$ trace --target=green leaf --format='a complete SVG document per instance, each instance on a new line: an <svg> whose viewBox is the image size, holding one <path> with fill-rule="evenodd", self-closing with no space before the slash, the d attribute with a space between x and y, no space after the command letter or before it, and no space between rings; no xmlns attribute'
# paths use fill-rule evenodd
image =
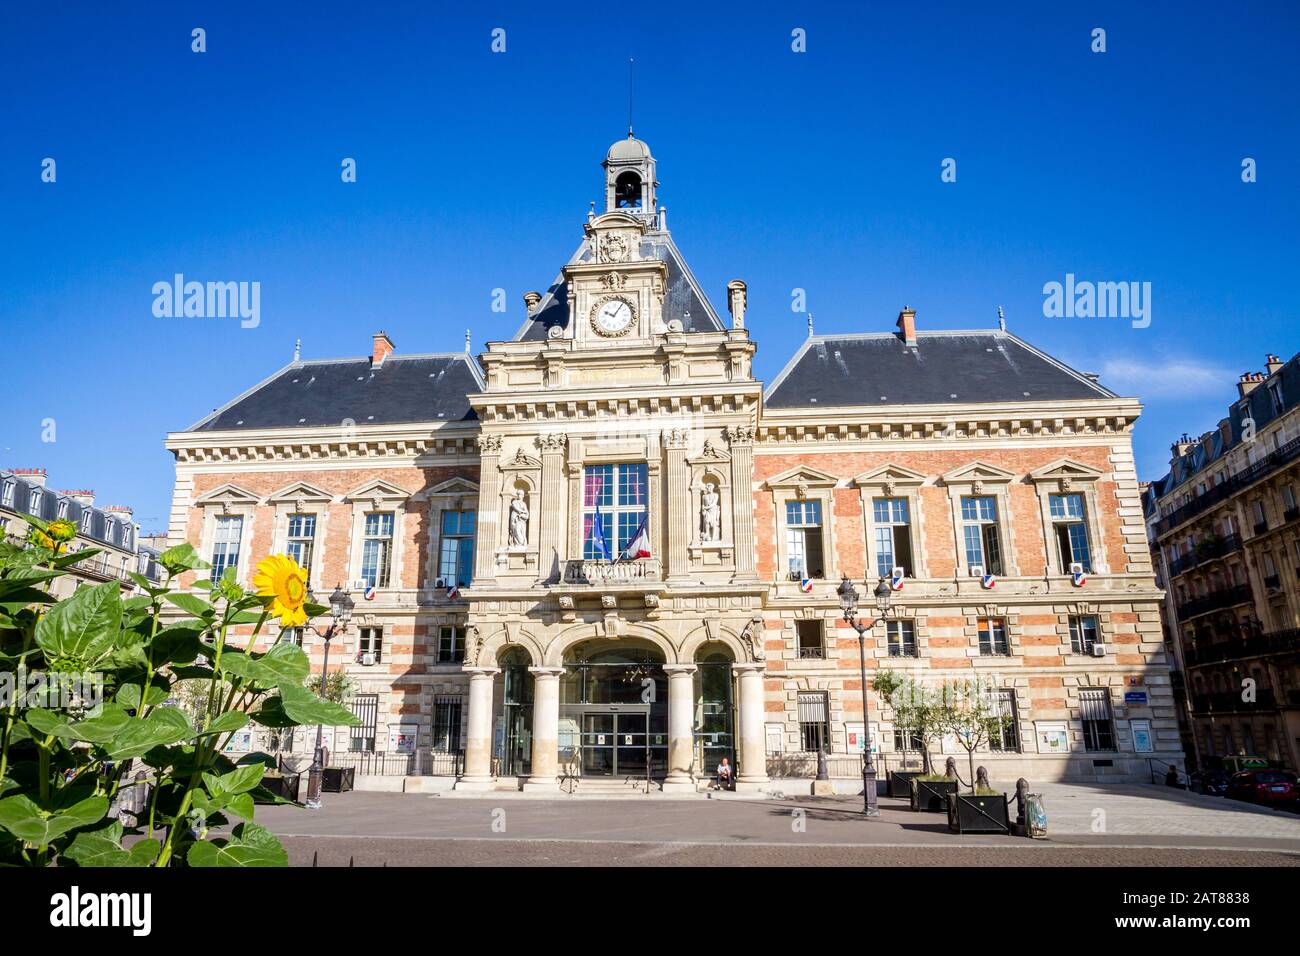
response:
<svg viewBox="0 0 1300 956"><path fill-rule="evenodd" d="M161 842L156 839L143 839L132 845L129 851L131 861L130 865L137 867L146 867L151 865L158 856L161 850Z"/></svg>
<svg viewBox="0 0 1300 956"><path fill-rule="evenodd" d="M186 542L166 550L159 556L159 563L173 575L189 570L199 570L211 567L199 557L193 546Z"/></svg>
<svg viewBox="0 0 1300 956"><path fill-rule="evenodd" d="M271 676L271 681L278 684L287 683L300 685L310 676L310 664L308 656L300 647L286 641L274 645L258 659L265 672Z"/></svg>
<svg viewBox="0 0 1300 956"><path fill-rule="evenodd" d="M187 855L187 863L192 867L280 867L288 865L287 854L273 834L250 821L236 826L230 841L198 842L191 846Z"/></svg>
<svg viewBox="0 0 1300 956"><path fill-rule="evenodd" d="M206 730L200 731L200 736L225 733L238 730L245 726L249 723L249 715L242 711L229 711L218 716L209 726Z"/></svg>
<svg viewBox="0 0 1300 956"><path fill-rule="evenodd" d="M105 704L98 715L72 723L63 716L47 710L34 709L27 712L27 721L34 728L44 734L96 744L106 744L115 739L132 720L122 707L115 704Z"/></svg>
<svg viewBox="0 0 1300 956"><path fill-rule="evenodd" d="M157 666L166 663L193 663L200 651L200 639L203 629L190 624L174 624L163 629L155 635L151 646L153 663Z"/></svg>
<svg viewBox="0 0 1300 956"><path fill-rule="evenodd" d="M216 610L206 601L196 596L183 592L165 594L166 600L192 615L199 618L211 618Z"/></svg>
<svg viewBox="0 0 1300 956"><path fill-rule="evenodd" d="M247 793L257 786L262 778L266 768L258 763L237 768L233 771L221 776L205 773L201 776L209 793L216 799L229 794Z"/></svg>
<svg viewBox="0 0 1300 956"><path fill-rule="evenodd" d="M9 600L12 593L42 582L63 576L61 572L32 566L12 569L0 579L0 599Z"/></svg>
<svg viewBox="0 0 1300 956"><path fill-rule="evenodd" d="M234 625L255 624L262 620L262 612L251 610L240 610L229 617L228 623Z"/></svg>
<svg viewBox="0 0 1300 956"><path fill-rule="evenodd" d="M16 795L0 800L0 828L6 829L18 839L37 846L45 846L64 834L78 827L87 826L99 821L107 814L109 803L106 797L98 796L88 798L62 812L55 814L44 812L29 798L23 795Z"/></svg>
<svg viewBox="0 0 1300 956"><path fill-rule="evenodd" d="M144 706L152 706L163 703L170 697L170 687L164 679L155 677L148 686L144 702ZM140 686L136 684L124 684L115 696L116 702L129 709L139 709L141 705L140 698Z"/></svg>
<svg viewBox="0 0 1300 956"><path fill-rule="evenodd" d="M253 721L265 727L278 728L294 727L298 723L288 716L284 711L280 697L277 695L264 700L259 708L250 715Z"/></svg>
<svg viewBox="0 0 1300 956"><path fill-rule="evenodd" d="M48 659L59 657L90 660L108 651L118 639L122 610L119 584L113 580L99 585L83 586L71 596L53 606L38 622L35 634L36 641Z"/></svg>
<svg viewBox="0 0 1300 956"><path fill-rule="evenodd" d="M348 709L338 704L323 700L302 687L288 682L279 686L281 706L285 714L298 724L322 724L332 726L360 726L360 719Z"/></svg>
<svg viewBox="0 0 1300 956"><path fill-rule="evenodd" d="M246 820L252 820L255 808L253 797L251 793L231 794L224 807L232 813Z"/></svg>
<svg viewBox="0 0 1300 956"><path fill-rule="evenodd" d="M69 859L84 867L123 867L131 865L130 853L120 845L124 826L119 822L115 821L101 830L79 832L68 848L61 853L61 858Z"/></svg>
<svg viewBox="0 0 1300 956"><path fill-rule="evenodd" d="M49 563L55 567L60 569L65 568L99 554L103 549L91 547L74 552L71 552L52 559Z"/></svg>
<svg viewBox="0 0 1300 956"><path fill-rule="evenodd" d="M127 726L106 749L111 759L118 760L142 756L155 747L171 744L194 736L194 731L185 715L176 707L159 707L141 720L132 720Z"/></svg>

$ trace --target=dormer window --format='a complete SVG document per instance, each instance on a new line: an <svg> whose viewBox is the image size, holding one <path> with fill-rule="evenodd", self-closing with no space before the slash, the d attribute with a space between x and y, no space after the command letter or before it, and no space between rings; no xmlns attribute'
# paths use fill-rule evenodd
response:
<svg viewBox="0 0 1300 956"><path fill-rule="evenodd" d="M617 209L640 209L642 205L642 182L640 177L636 172L628 171L618 176L615 183L615 204Z"/></svg>

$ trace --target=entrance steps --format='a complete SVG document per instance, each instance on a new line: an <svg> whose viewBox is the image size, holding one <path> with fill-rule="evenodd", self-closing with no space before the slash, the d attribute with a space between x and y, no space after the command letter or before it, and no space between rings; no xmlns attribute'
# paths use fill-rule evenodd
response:
<svg viewBox="0 0 1300 956"><path fill-rule="evenodd" d="M627 778L583 777L578 779L570 778L560 780L556 788L563 793L572 793L576 795L608 797L653 795L662 792L662 781L651 779L648 783L645 778Z"/></svg>

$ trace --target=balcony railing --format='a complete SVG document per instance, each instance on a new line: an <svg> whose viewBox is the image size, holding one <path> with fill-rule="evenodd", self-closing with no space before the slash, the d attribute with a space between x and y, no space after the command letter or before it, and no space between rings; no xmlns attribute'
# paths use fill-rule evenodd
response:
<svg viewBox="0 0 1300 956"><path fill-rule="evenodd" d="M1194 714L1222 712L1254 712L1263 709L1272 709L1277 705L1272 689L1256 689L1254 701L1244 701L1240 692L1233 691L1197 694L1192 696L1192 709Z"/></svg>
<svg viewBox="0 0 1300 956"><path fill-rule="evenodd" d="M1242 543L1240 536L1234 533L1224 536L1206 540L1201 543L1189 554L1181 555L1170 563L1170 575L1176 576L1240 550Z"/></svg>
<svg viewBox="0 0 1300 956"><path fill-rule="evenodd" d="M584 584L594 585L656 583L662 580L662 563L656 559L639 559L624 561L590 560L571 560L565 562L563 579L564 583L573 585Z"/></svg>
<svg viewBox="0 0 1300 956"><path fill-rule="evenodd" d="M1173 528L1232 496L1300 457L1300 437L1290 440L1273 452L1234 474L1196 498L1170 513L1156 524L1156 534L1161 537Z"/></svg>
<svg viewBox="0 0 1300 956"><path fill-rule="evenodd" d="M1218 643L1201 644L1184 648L1184 660L1189 667L1243 659L1279 653L1300 652L1300 627L1253 635Z"/></svg>
<svg viewBox="0 0 1300 956"><path fill-rule="evenodd" d="M1198 615L1224 609L1252 601L1252 594L1249 585L1243 584L1211 592L1178 605L1178 616L1182 620Z"/></svg>

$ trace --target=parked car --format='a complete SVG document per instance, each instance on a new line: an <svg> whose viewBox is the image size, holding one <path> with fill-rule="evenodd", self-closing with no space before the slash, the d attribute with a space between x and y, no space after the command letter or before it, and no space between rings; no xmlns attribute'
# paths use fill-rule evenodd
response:
<svg viewBox="0 0 1300 956"><path fill-rule="evenodd" d="M1195 771L1189 778L1189 790L1207 795L1224 796L1228 792L1231 777L1227 772L1220 770Z"/></svg>
<svg viewBox="0 0 1300 956"><path fill-rule="evenodd" d="M1274 807L1293 808L1300 802L1300 789L1297 785L1297 776L1293 772L1277 770L1251 770L1237 773L1232 776L1227 791L1228 797Z"/></svg>

